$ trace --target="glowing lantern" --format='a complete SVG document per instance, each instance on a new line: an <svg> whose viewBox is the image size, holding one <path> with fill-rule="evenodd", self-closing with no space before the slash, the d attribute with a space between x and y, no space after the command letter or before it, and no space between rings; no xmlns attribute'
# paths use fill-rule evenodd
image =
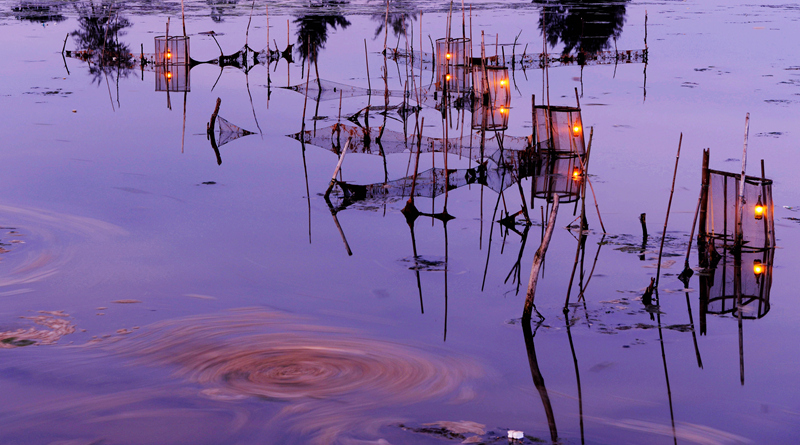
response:
<svg viewBox="0 0 800 445"><path fill-rule="evenodd" d="M451 80L451 76L452 75L448 74L446 76L446 81L450 81Z"/></svg>
<svg viewBox="0 0 800 445"><path fill-rule="evenodd" d="M499 111L501 114L505 114L507 112L506 108L502 107L501 107Z"/></svg>
<svg viewBox="0 0 800 445"><path fill-rule="evenodd" d="M761 201L761 197L760 195L754 209L755 215L755 219L760 221L763 217L765 210L765 208Z"/></svg>
<svg viewBox="0 0 800 445"><path fill-rule="evenodd" d="M764 266L761 262L761 261L756 259L753 263L753 269L754 273L757 277L761 275L764 271Z"/></svg>
<svg viewBox="0 0 800 445"><path fill-rule="evenodd" d="M573 180L580 180L581 176L582 173L580 168L579 167L575 167L573 170L572 175Z"/></svg>
<svg viewBox="0 0 800 445"><path fill-rule="evenodd" d="M581 132L581 128L580 124L576 124L578 123L574 124L572 129L573 131L574 136L579 136Z"/></svg>
<svg viewBox="0 0 800 445"><path fill-rule="evenodd" d="M165 75L168 80L172 79L172 73L168 71Z"/></svg>
<svg viewBox="0 0 800 445"><path fill-rule="evenodd" d="M446 59L449 60L451 59L452 55L449 53L446 54Z"/></svg>
<svg viewBox="0 0 800 445"><path fill-rule="evenodd" d="M167 51L165 56L168 60L172 58L172 54L171 51Z"/></svg>

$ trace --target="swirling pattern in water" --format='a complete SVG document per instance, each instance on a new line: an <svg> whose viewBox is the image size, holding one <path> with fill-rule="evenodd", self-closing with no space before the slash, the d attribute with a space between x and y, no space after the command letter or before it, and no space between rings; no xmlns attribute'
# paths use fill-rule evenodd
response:
<svg viewBox="0 0 800 445"><path fill-rule="evenodd" d="M395 403L410 402L442 396L452 392L466 379L480 374L477 366L457 359L433 356L422 351L395 343L358 337L346 330L302 324L288 316L254 309L236 311L223 316L209 315L158 324L142 334L118 343L123 351L161 363L179 365L179 374L187 376L193 381L216 386L236 394L257 396L282 400L293 400L303 398L322 398L368 392L388 399Z"/></svg>
<svg viewBox="0 0 800 445"><path fill-rule="evenodd" d="M343 432L351 433L365 423L365 414L376 408L408 404L455 395L464 395L463 384L469 379L483 374L479 366L467 360L431 354L425 351L392 342L361 337L348 330L304 324L299 319L282 314L255 309L246 309L215 315L200 316L157 324L139 334L118 339L111 347L123 353L148 362L176 366L178 374L207 387L204 393L223 400L251 396L291 402L282 412L303 421L298 428L315 435L320 443L332 443Z"/></svg>

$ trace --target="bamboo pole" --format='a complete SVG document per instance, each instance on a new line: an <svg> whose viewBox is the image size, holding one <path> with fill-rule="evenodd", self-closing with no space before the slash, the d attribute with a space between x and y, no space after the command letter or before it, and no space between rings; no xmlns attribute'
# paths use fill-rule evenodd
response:
<svg viewBox="0 0 800 445"><path fill-rule="evenodd" d="M324 195L326 199L329 197L332 190L335 185L336 181L336 177L342 165L345 156L349 147L351 140L351 136L346 142L345 146L343 150L333 174L332 178L326 191Z"/></svg>
<svg viewBox="0 0 800 445"><path fill-rule="evenodd" d="M559 203L559 197L556 193L553 198L553 206L550 213L544 237L540 246L536 252L534 258L531 271L522 319L523 325L530 322L532 312L535 308L534 303L536 286L538 279L540 269L551 238L554 229Z"/></svg>
<svg viewBox="0 0 800 445"><path fill-rule="evenodd" d="M742 218L743 220L743 207L745 203L744 195L745 187L747 155L750 116L748 111L746 115L745 126L744 144L742 158L742 169L739 184L736 219L735 248L736 251L740 250L742 245L743 237Z"/></svg>
<svg viewBox="0 0 800 445"><path fill-rule="evenodd" d="M679 144L676 157L676 160L670 194L664 226L659 252L657 268L657 273L656 277L655 288L657 288L659 283L660 274L661 262L666 234L667 227L672 200L674 192L675 181L676 179L679 159L682 142L682 132L679 139Z"/></svg>

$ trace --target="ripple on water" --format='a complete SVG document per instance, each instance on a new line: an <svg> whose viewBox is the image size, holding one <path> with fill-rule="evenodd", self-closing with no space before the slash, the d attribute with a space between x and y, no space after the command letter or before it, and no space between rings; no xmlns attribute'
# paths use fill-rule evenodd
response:
<svg viewBox="0 0 800 445"><path fill-rule="evenodd" d="M72 245L127 234L121 227L95 219L37 209L8 206L0 204L0 252L2 261L0 271L0 287L36 282L56 274L72 255Z"/></svg>

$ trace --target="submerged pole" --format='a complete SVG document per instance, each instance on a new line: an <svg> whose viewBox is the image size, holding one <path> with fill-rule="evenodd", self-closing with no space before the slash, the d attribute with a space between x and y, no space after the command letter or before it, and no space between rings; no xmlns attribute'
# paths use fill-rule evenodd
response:
<svg viewBox="0 0 800 445"><path fill-rule="evenodd" d="M534 302L536 286L538 279L539 272L553 232L557 215L559 204L559 194L553 194L553 206L550 213L544 237L540 246L536 252L533 261L522 319L523 325L530 322L531 318L531 314L534 309Z"/></svg>

